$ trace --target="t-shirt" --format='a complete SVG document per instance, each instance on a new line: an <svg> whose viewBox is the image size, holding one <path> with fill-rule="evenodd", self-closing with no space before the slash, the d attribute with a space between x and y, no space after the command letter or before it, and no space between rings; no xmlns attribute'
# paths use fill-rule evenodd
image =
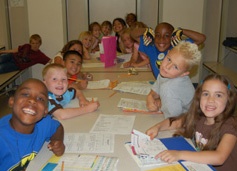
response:
<svg viewBox="0 0 237 171"><path fill-rule="evenodd" d="M61 109L62 108L67 104L73 99L74 99L76 95L76 90L74 88L70 88L60 97L56 97L53 93L49 92L48 93L49 103L48 108L48 112L49 114L53 114L57 109Z"/></svg>
<svg viewBox="0 0 237 171"><path fill-rule="evenodd" d="M152 87L152 90L156 92L156 93L160 95L161 103L161 109L160 109L164 114L165 118L177 116L183 113L187 112L191 104L194 94L195 90L193 85L189 77L189 76L180 77L169 79L171 78L165 78L161 76L159 74L156 81L155 82Z"/></svg>
<svg viewBox="0 0 237 171"><path fill-rule="evenodd" d="M18 47L18 53L14 53L14 58L16 66L21 70L25 70L24 69L39 63L44 65L50 61L50 58L48 57L42 52L40 50L36 51L31 50L31 45L29 44L25 44L23 45Z"/></svg>
<svg viewBox="0 0 237 171"><path fill-rule="evenodd" d="M10 119L12 118L12 114L10 114L0 119L0 150L0 170L4 171L9 170L25 170L31 160L33 160L42 147L45 141L49 141L52 136L56 131L60 124L58 121L53 119L48 115L40 121L36 123L34 130L31 134L23 134L15 131L10 125Z"/></svg>
<svg viewBox="0 0 237 171"><path fill-rule="evenodd" d="M207 142L211 132L212 132L214 126L212 125L206 125L204 124L205 120L205 117L202 117L197 123L196 127L196 131L195 135L196 135L195 139L197 140L200 139L199 143L193 143L196 144L196 149L198 150L202 150L203 147ZM227 159L222 166L215 166L215 168L219 171L235 171L237 167L237 143L236 143L234 148ZM235 118L229 118L223 125L219 133L221 139L224 135L225 134L231 134L237 137L237 128L235 127L234 127L236 120L233 119Z"/></svg>

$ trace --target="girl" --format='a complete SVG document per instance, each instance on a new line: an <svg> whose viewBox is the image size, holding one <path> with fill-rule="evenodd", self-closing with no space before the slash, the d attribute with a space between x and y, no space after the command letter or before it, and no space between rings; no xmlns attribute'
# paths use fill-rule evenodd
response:
<svg viewBox="0 0 237 171"><path fill-rule="evenodd" d="M147 27L144 23L140 22L134 22L129 29L130 30L129 35L129 37L133 40L134 40L133 52L131 53L133 53L131 57L130 61L127 62L122 65L126 68L127 67L140 67L145 66L150 67L149 62L150 64L149 58L143 53L139 51L138 52L139 46L139 42L138 42L131 38L131 30L135 28L147 28ZM120 38L123 40L122 38L123 36Z"/></svg>
<svg viewBox="0 0 237 171"><path fill-rule="evenodd" d="M92 53L97 52L95 51L99 51L99 44L101 40L100 41L101 37L101 27L99 23L98 22L94 22L89 25L89 30L92 34L92 43L91 47Z"/></svg>
<svg viewBox="0 0 237 171"><path fill-rule="evenodd" d="M120 35L122 31L126 28L127 28L126 23L122 18L115 18L113 21L113 29L115 33L115 35L117 38L117 51L120 52L121 52L121 50L119 46L120 42L121 42Z"/></svg>
<svg viewBox="0 0 237 171"><path fill-rule="evenodd" d="M93 37L91 32L89 31L83 31L85 32L81 32L79 36L79 40L82 42L83 46L83 55L82 53L83 59L91 59L91 55L90 54L92 50L91 51L92 45L92 37Z"/></svg>
<svg viewBox="0 0 237 171"><path fill-rule="evenodd" d="M92 80L93 78L92 74L86 73L85 74L80 71L81 69L82 62L82 58L81 54L80 54L76 51L68 51L64 54L63 58L64 62L64 65L67 71L69 87L72 87L76 89L86 89L88 82L88 80ZM78 81L79 80L81 81Z"/></svg>
<svg viewBox="0 0 237 171"><path fill-rule="evenodd" d="M179 128L175 134L176 135L181 135L188 138L192 138L198 152L166 150L156 155L156 158L159 158L164 161L170 163L179 160L188 160L194 162L214 165L218 171L235 170L237 166L237 127L236 118L234 114L237 98L236 90L232 82L231 82L224 76L216 74L207 76L202 85L197 88L192 104L188 112L176 118L170 118L163 121L150 128L146 132L152 139L158 135L158 131L170 129Z"/></svg>
<svg viewBox="0 0 237 171"><path fill-rule="evenodd" d="M106 20L107 21L102 22L101 27L101 31L104 37L105 36L110 36L112 33L112 23L111 22Z"/></svg>
<svg viewBox="0 0 237 171"><path fill-rule="evenodd" d="M63 55L66 51L70 50L74 50L80 53L81 54L83 54L83 46L81 41L77 40L72 40L70 41L62 48L61 52L58 53L54 58L52 62L53 63L55 63L63 65Z"/></svg>

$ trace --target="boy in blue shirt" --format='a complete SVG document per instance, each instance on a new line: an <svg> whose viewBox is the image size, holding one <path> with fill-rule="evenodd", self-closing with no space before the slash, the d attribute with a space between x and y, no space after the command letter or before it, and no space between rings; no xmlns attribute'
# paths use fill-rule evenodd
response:
<svg viewBox="0 0 237 171"><path fill-rule="evenodd" d="M172 44L175 45L182 39L181 36L183 35L189 38L185 40L194 43L198 45L202 44L205 40L206 39L205 35L202 34L191 30L186 29L182 29L180 28L174 31L174 27L170 24L165 22L162 22L157 25L155 29L155 33L153 33L153 30L149 28L136 28L132 30L131 35L133 38L139 42L139 50L140 52L145 54L149 57L150 63L154 77L157 78L157 77L159 73L159 68L161 64L161 63L169 50L173 48Z"/></svg>
<svg viewBox="0 0 237 171"><path fill-rule="evenodd" d="M50 141L48 148L53 151L54 155L60 156L64 153L65 147L63 143L64 131L62 125L58 121L51 118L50 115L47 115L48 111L47 107L48 103L47 89L43 82L39 80L35 79L28 79L20 85L13 96L9 100L9 105L12 109L12 113L0 119L0 145L1 149L0 156L0 166L1 170L25 170L31 160L33 160L42 147L45 141Z"/></svg>

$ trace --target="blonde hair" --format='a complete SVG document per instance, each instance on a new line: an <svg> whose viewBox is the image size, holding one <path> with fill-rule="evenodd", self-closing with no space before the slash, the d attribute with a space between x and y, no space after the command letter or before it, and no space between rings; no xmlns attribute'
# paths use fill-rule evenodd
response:
<svg viewBox="0 0 237 171"><path fill-rule="evenodd" d="M198 48L198 46L194 43L189 42L181 41L178 45L173 48L172 50L176 50L177 51L183 56L186 61L188 66L188 70L190 70L194 65L198 65L200 61L201 57L201 53Z"/></svg>
<svg viewBox="0 0 237 171"><path fill-rule="evenodd" d="M52 63L47 65L43 68L42 72L42 76L44 81L46 74L50 71L48 70L55 69L61 69L65 70L66 73L66 70L63 65L55 63Z"/></svg>
<svg viewBox="0 0 237 171"><path fill-rule="evenodd" d="M38 41L40 44L41 45L42 44L42 40L39 34L34 34L30 36L29 41L31 44L32 40Z"/></svg>
<svg viewBox="0 0 237 171"><path fill-rule="evenodd" d="M81 32L79 36L79 40L81 41L86 37L87 37L91 36L92 38L92 34L91 31L84 31L82 32Z"/></svg>

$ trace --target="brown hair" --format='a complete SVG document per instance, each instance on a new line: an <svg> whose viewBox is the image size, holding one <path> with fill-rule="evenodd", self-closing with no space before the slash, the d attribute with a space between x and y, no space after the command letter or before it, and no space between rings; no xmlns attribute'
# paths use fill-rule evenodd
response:
<svg viewBox="0 0 237 171"><path fill-rule="evenodd" d="M205 145L204 150L211 150L216 149L219 143L221 138L220 135L220 130L224 122L228 119L232 117L235 119L237 118L234 115L236 106L237 96L236 88L235 88L233 83L225 76L217 74L213 74L206 77L203 82L204 83L209 80L218 80L225 84L227 88L228 98L226 106L223 112L217 116L216 115L214 127L212 130L207 144ZM203 84L200 84L197 88L191 105L187 113L175 118L170 118L171 125L173 121L181 118L182 120L183 129L177 131L174 135L181 135L188 138L192 138L194 135L197 121L198 121L202 118L200 117L205 117L205 116L200 107L200 102Z"/></svg>
<svg viewBox="0 0 237 171"><path fill-rule="evenodd" d="M32 40L36 40L37 41L41 44L40 45L42 44L42 40L39 34L34 34L30 36L29 40L30 44Z"/></svg>

